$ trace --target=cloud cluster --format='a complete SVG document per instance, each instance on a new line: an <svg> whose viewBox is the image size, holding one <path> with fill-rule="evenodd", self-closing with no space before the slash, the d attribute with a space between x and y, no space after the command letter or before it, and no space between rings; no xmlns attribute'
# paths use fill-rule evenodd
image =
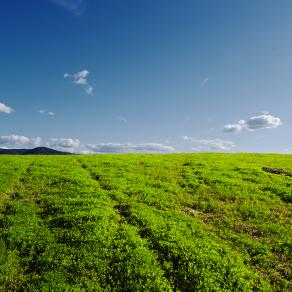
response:
<svg viewBox="0 0 292 292"><path fill-rule="evenodd" d="M127 143L108 143L86 144L82 144L78 139L64 138L54 138L50 139L46 146L48 146L58 150L64 150L76 153L170 153L176 151L173 147L157 143L143 143L139 144Z"/></svg>
<svg viewBox="0 0 292 292"><path fill-rule="evenodd" d="M247 120L241 120L234 124L228 124L224 126L224 132L235 132L237 133L245 131L254 131L262 129L276 128L283 124L282 123L279 117L276 117L269 114L262 114L264 115L256 116L252 117Z"/></svg>
<svg viewBox="0 0 292 292"><path fill-rule="evenodd" d="M192 143L193 146L191 148L192 151L205 152L209 152L209 151L213 152L228 151L233 150L231 149L237 146L234 142L220 139L216 138L217 139L201 139L199 140L188 136L184 136L181 138L185 141L188 141Z"/></svg>
<svg viewBox="0 0 292 292"><path fill-rule="evenodd" d="M86 148L93 153L170 153L175 151L175 149L171 146L166 145L157 143L144 143L140 144L126 143L125 144L121 143L101 143L97 144L90 144L86 145Z"/></svg>
<svg viewBox="0 0 292 292"><path fill-rule="evenodd" d="M75 153L86 153L90 154L99 153L170 153L176 151L172 146L156 143L108 143L86 144L81 143L79 139L67 138L52 138L41 144L46 146L57 150L70 152ZM40 146L42 141L40 137L30 138L25 136L17 135L13 134L13 135L4 136L0 136L0 148L25 148L36 147Z"/></svg>
<svg viewBox="0 0 292 292"><path fill-rule="evenodd" d="M86 153L90 154L99 153L171 153L176 150L172 146L156 143L108 143L86 144L82 144L79 139L67 138L51 138L47 141L42 144L46 146L57 150L70 152L73 153ZM29 138L25 136L15 135L10 135L8 136L0 136L0 147L3 148L18 148L16 147L25 148L36 147L41 145L41 138L38 137L34 138Z"/></svg>
<svg viewBox="0 0 292 292"><path fill-rule="evenodd" d="M84 86L86 94L92 94L93 92L93 87L88 84L87 78L90 72L87 70L83 70L73 74L65 73L64 76L65 80L67 78L72 78L74 83L77 85L79 85Z"/></svg>
<svg viewBox="0 0 292 292"><path fill-rule="evenodd" d="M2 112L8 114L12 113L14 110L10 107L6 105L5 104L0 102L0 112Z"/></svg>
<svg viewBox="0 0 292 292"><path fill-rule="evenodd" d="M41 138L39 137L31 138L24 136L12 134L13 135L1 136L0 137L0 143L1 147L11 148L16 147L22 147L26 148L31 147L36 147L40 145L41 143Z"/></svg>

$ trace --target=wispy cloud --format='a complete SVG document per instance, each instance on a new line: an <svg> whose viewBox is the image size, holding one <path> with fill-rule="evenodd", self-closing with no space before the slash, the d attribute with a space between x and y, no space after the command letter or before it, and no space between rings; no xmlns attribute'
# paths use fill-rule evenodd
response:
<svg viewBox="0 0 292 292"><path fill-rule="evenodd" d="M37 111L41 114L46 114L50 116L55 116L56 114L54 112L50 111L48 112L44 110L39 110Z"/></svg>
<svg viewBox="0 0 292 292"><path fill-rule="evenodd" d="M84 0L49 0L52 2L68 11L77 16L81 15L84 11L86 6L86 1Z"/></svg>
<svg viewBox="0 0 292 292"><path fill-rule="evenodd" d="M127 119L121 116L117 115L112 115L113 117L127 125L129 125L129 123Z"/></svg>
<svg viewBox="0 0 292 292"><path fill-rule="evenodd" d="M0 102L0 112L2 112L8 114L12 113L14 110L10 107L6 105L5 104Z"/></svg>
<svg viewBox="0 0 292 292"><path fill-rule="evenodd" d="M279 117L276 117L269 114L262 114L264 115L256 116L252 117L247 120L239 120L237 123L233 124L228 124L224 126L224 132L235 133L233 132L237 133L247 131L254 131L262 129L265 129L276 128L283 124L282 123Z"/></svg>
<svg viewBox="0 0 292 292"><path fill-rule="evenodd" d="M64 79L69 78L73 79L73 81L76 85L80 85L84 87L86 93L88 94L92 94L93 92L93 88L92 86L88 84L88 82L87 78L90 72L87 70L83 70L76 73L71 74L69 73L64 73Z"/></svg>
<svg viewBox="0 0 292 292"><path fill-rule="evenodd" d="M203 79L200 86L200 89L204 88L207 84L209 80L209 77L207 77Z"/></svg>
<svg viewBox="0 0 292 292"><path fill-rule="evenodd" d="M196 139L192 137L186 136L182 136L182 139L185 141L191 142L192 144L191 150L193 151L200 152L210 152L208 151L215 152L228 151L233 150L231 149L237 146L234 142L220 139L219 138L213 139Z"/></svg>

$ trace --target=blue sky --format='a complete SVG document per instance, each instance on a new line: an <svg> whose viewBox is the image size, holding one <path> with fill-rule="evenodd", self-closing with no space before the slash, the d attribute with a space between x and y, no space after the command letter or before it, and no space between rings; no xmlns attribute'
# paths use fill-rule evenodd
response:
<svg viewBox="0 0 292 292"><path fill-rule="evenodd" d="M0 147L26 148L42 145L79 152L177 152L181 151L292 152L292 37L292 2L288 0L250 0L246 1L222 0L182 0L41 0L12 0L0 2Z"/></svg>

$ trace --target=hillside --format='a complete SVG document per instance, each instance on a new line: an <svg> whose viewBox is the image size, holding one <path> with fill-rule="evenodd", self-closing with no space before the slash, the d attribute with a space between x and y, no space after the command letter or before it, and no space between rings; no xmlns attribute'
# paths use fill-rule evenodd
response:
<svg viewBox="0 0 292 292"><path fill-rule="evenodd" d="M1 154L12 155L63 155L72 154L68 152L64 152L56 150L46 147L35 147L37 148L29 149L6 149L0 148L0 156Z"/></svg>
<svg viewBox="0 0 292 292"><path fill-rule="evenodd" d="M13 156L0 156L0 290L101 291L284 291L291 291L292 224L291 220L292 184L292 156L285 155L237 154L198 154L128 155Z"/></svg>

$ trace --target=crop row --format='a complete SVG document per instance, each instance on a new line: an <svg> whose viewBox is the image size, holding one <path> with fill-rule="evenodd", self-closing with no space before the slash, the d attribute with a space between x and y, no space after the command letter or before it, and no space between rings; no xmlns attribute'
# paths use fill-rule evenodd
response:
<svg viewBox="0 0 292 292"><path fill-rule="evenodd" d="M66 290L139 291L151 290L158 291L229 290L246 291L258 289L288 291L291 287L291 221L290 213L291 177L262 172L262 167L281 167L289 171L292 169L292 161L281 156L204 154L200 155L119 155L40 157L15 157L3 156L0 161L1 193L0 241L1 245L0 264L0 290L47 290L62 291Z"/></svg>

